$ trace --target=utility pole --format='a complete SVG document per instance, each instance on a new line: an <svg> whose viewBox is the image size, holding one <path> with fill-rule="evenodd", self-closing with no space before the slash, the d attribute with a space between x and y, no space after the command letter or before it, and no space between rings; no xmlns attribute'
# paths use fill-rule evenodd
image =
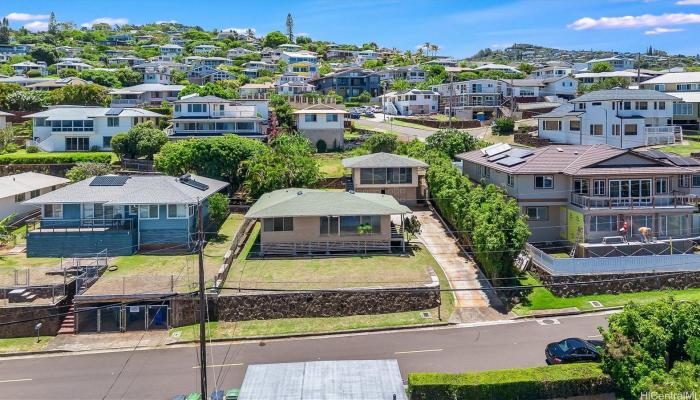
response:
<svg viewBox="0 0 700 400"><path fill-rule="evenodd" d="M198 200L198 259L199 269L198 273L199 285L199 319L200 335L199 339L200 349L200 371L201 399L207 399L207 378L206 361L207 357L206 348L206 304L203 253L204 241L203 214L202 203Z"/></svg>
<svg viewBox="0 0 700 400"><path fill-rule="evenodd" d="M449 96L449 104L450 110L448 116L448 126L450 130L452 127L452 114L454 110L453 109L453 101L454 93L453 82L454 76L451 72L450 75L450 82L449 91L450 95Z"/></svg>

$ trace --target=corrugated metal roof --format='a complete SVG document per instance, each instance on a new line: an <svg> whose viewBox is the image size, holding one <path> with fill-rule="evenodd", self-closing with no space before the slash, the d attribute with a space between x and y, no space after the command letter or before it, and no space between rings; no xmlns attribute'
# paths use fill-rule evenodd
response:
<svg viewBox="0 0 700 400"><path fill-rule="evenodd" d="M574 102L604 101L617 100L679 100L676 97L660 92L653 90L611 89L609 90L600 90L587 93L572 100Z"/></svg>
<svg viewBox="0 0 700 400"><path fill-rule="evenodd" d="M24 116L27 118L44 117L50 120L78 120L105 116L110 109L105 107L77 106L55 106L43 111ZM156 117L164 117L164 115L138 108L124 108L119 116Z"/></svg>
<svg viewBox="0 0 700 400"><path fill-rule="evenodd" d="M347 158L342 160L343 166L347 168L389 168L412 167L427 167L427 164L419 160L403 156L387 153L380 152L371 154Z"/></svg>
<svg viewBox="0 0 700 400"><path fill-rule="evenodd" d="M29 192L33 190L41 189L57 185L61 185L70 182L68 179L32 172L27 172L8 176L0 177L0 198L3 198Z"/></svg>
<svg viewBox="0 0 700 400"><path fill-rule="evenodd" d="M398 203L393 196L373 193L353 193L342 191L326 191L314 189L290 188L278 190L264 194L250 209L245 217L250 218L296 217L303 216L324 216L335 215L339 216L358 215L388 215L410 213L410 209Z"/></svg>
<svg viewBox="0 0 700 400"><path fill-rule="evenodd" d="M671 73L667 73L653 78L641 83L645 85L650 84L683 83L695 83L700 82L700 72L673 72Z"/></svg>

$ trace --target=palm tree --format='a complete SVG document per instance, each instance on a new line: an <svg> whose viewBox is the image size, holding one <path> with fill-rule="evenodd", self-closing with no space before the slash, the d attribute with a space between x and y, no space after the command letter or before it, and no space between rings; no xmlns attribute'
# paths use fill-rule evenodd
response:
<svg viewBox="0 0 700 400"><path fill-rule="evenodd" d="M435 44L431 44L431 49L433 52L433 56L436 56L438 51L440 48L439 46Z"/></svg>
<svg viewBox="0 0 700 400"><path fill-rule="evenodd" d="M421 48L425 49L426 53L428 53L428 55L432 45L430 42L426 42L421 46Z"/></svg>
<svg viewBox="0 0 700 400"><path fill-rule="evenodd" d="M0 220L0 244L4 244L9 242L13 237L12 233L13 229L10 225L10 221L14 218L14 214L12 214Z"/></svg>

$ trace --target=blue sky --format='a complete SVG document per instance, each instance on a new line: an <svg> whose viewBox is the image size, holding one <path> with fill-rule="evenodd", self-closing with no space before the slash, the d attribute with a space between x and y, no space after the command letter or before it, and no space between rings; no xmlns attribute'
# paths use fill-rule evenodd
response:
<svg viewBox="0 0 700 400"><path fill-rule="evenodd" d="M203 0L1 0L0 15L9 17L12 27L26 26L33 30L45 29L47 14L54 10L59 21L71 21L79 25L100 21L141 24L146 22L174 20L184 24L199 25L207 29L254 28L259 33L283 29L287 12L293 13L296 32L340 43L358 43L375 41L381 46L411 49L427 41L439 45L443 54L459 57L467 56L484 47L500 48L515 43L529 43L568 49L583 49L643 51L650 45L673 53L700 54L700 46L696 38L700 38L700 0L482 0L289 0L279 1L257 0Z"/></svg>

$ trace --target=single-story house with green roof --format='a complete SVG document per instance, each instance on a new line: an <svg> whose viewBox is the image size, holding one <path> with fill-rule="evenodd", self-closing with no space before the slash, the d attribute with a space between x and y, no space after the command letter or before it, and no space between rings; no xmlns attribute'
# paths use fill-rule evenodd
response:
<svg viewBox="0 0 700 400"><path fill-rule="evenodd" d="M429 165L419 160L394 154L381 152L343 159L342 163L345 168L351 169L351 178L346 183L346 189L357 192L386 194L394 197L402 204L413 205L426 198L427 186L425 180L425 171Z"/></svg>
<svg viewBox="0 0 700 400"><path fill-rule="evenodd" d="M310 189L288 188L266 193L253 205L245 216L246 219L255 219L261 221L260 242L260 255L290 255L343 253L390 252L394 249L405 250L403 227L394 225L391 220L391 215L400 215L403 222L403 215L411 212L409 208L398 203L391 195Z"/></svg>

